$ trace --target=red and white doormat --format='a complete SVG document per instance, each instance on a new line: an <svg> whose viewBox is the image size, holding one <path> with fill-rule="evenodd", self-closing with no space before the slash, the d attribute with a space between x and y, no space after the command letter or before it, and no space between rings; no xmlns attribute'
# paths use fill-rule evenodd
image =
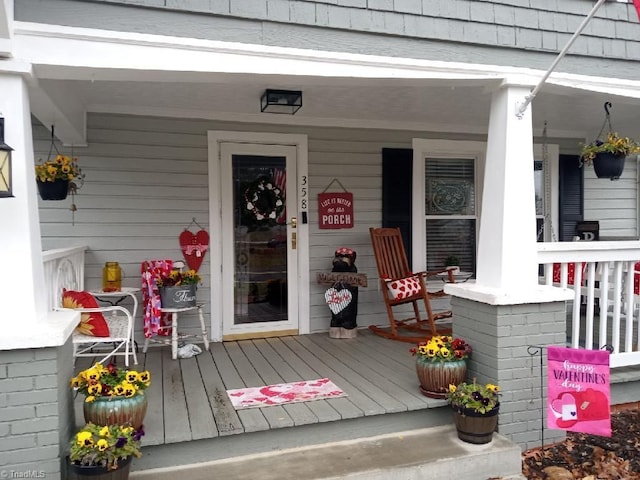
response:
<svg viewBox="0 0 640 480"><path fill-rule="evenodd" d="M342 397L346 396L343 390L338 387L331 381L327 378L322 378L316 380L304 381L238 389L227 390L227 394L231 400L232 404L236 410L251 408L257 408L278 405L316 400Z"/></svg>

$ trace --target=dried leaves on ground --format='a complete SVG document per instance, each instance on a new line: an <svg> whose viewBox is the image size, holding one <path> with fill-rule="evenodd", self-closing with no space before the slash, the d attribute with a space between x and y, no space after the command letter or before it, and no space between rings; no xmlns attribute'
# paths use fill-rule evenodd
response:
<svg viewBox="0 0 640 480"><path fill-rule="evenodd" d="M528 480L640 480L640 409L632 409L611 414L612 434L611 438L577 433L568 432L566 440L560 443L523 452L523 473Z"/></svg>

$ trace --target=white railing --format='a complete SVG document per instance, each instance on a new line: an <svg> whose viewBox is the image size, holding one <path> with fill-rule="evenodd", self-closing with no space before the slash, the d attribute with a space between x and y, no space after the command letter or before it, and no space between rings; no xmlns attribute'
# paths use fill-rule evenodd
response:
<svg viewBox="0 0 640 480"><path fill-rule="evenodd" d="M55 309L60 305L62 290L64 288L75 290L83 290L84 286L84 266L85 264L84 253L87 247L81 246L43 251L43 262L45 281L45 285L47 289L47 310L51 311Z"/></svg>
<svg viewBox="0 0 640 480"><path fill-rule="evenodd" d="M640 271L636 273L634 267L640 260L640 241L597 241L593 242L558 242L538 244L538 262L544 267L541 283L574 290L574 301L570 303L571 313L567 326L570 343L573 348L599 349L609 347L613 349L610 361L611 367L619 367L633 365L640 365L640 333L638 327L640 296L634 287L634 280L640 280Z"/></svg>

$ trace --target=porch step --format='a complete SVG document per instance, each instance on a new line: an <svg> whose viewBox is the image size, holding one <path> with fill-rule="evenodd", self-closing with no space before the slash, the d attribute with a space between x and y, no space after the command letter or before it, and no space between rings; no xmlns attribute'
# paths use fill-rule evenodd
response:
<svg viewBox="0 0 640 480"><path fill-rule="evenodd" d="M454 426L446 425L355 439L266 452L186 465L149 469L131 472L130 479L135 480L149 479L158 480L181 478L191 480L207 480L214 478L229 480L244 480L258 476L262 480L304 479L309 480L406 480L452 478L459 480L485 480L499 478L513 480L525 480L521 473L521 448L501 435L495 434L491 443L483 445L473 445L462 442L457 437Z"/></svg>

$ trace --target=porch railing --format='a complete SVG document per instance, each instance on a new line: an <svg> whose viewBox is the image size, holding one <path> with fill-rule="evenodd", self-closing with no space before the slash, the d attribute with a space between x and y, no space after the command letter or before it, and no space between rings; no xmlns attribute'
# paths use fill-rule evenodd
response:
<svg viewBox="0 0 640 480"><path fill-rule="evenodd" d="M85 262L84 253L88 247L82 246L42 251L45 281L45 285L47 289L47 310L52 311L60 305L62 288L80 290L84 290L84 270Z"/></svg>
<svg viewBox="0 0 640 480"><path fill-rule="evenodd" d="M570 313L567 324L567 332L570 344L574 348L598 349L608 347L612 348L610 363L611 367L619 367L632 365L640 365L640 333L638 327L640 296L640 271L635 271L635 264L640 261L640 241L596 241L592 242L558 242L538 244L538 260L541 267L541 283L573 289L575 298L570 304Z"/></svg>

